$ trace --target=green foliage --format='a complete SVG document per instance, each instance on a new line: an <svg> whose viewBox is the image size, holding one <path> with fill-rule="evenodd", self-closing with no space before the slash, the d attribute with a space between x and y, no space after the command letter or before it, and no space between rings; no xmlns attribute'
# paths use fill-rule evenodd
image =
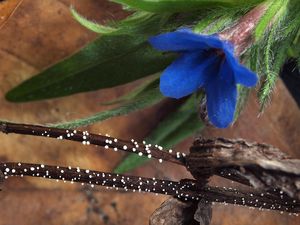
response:
<svg viewBox="0 0 300 225"><path fill-rule="evenodd" d="M90 30L100 34L110 34L117 31L117 28L106 26L93 22L88 20L82 16L72 7L71 8L71 12L74 18L83 26Z"/></svg>
<svg viewBox="0 0 300 225"><path fill-rule="evenodd" d="M99 32L105 34L88 45L72 56L56 64L21 84L7 93L6 97L9 101L18 102L22 102L52 98L65 96L77 93L112 87L130 82L161 71L175 59L176 55L162 53L152 48L148 43L148 37L160 32L174 29L182 24L191 23L195 20L195 15L187 15L181 16L180 20L177 20L175 15L165 14L155 14L142 12L138 12L127 18L109 27L99 26L90 23L73 11L77 19L88 27Z"/></svg>
<svg viewBox="0 0 300 225"><path fill-rule="evenodd" d="M261 106L261 111L265 107L266 103L269 99L271 93L275 85L275 83L279 75L279 69L278 67L276 72L273 67L271 67L273 63L272 58L273 58L271 48L274 37L275 29L272 29L269 34L266 47L265 50L264 59L265 73L264 71L265 76L264 78L265 80L263 84L259 95Z"/></svg>
<svg viewBox="0 0 300 225"><path fill-rule="evenodd" d="M193 11L205 8L206 7L220 7L218 6L234 7L244 5L257 4L263 0L111 0L111 1L122 4L128 8L132 9L145 11L158 13L173 12L182 12Z"/></svg>
<svg viewBox="0 0 300 225"><path fill-rule="evenodd" d="M199 104L200 98L190 97L178 110L172 113L164 120L160 123L158 125L146 139L146 142L160 145L166 148L171 148L183 140L192 135L204 128L204 123L200 122L197 110L197 105ZM122 173L126 172L146 163L149 159L145 157L141 157L134 154L130 154L118 165L114 171L118 173Z"/></svg>
<svg viewBox="0 0 300 225"><path fill-rule="evenodd" d="M264 15L260 20L257 25L255 31L255 36L256 40L260 40L263 36L271 22L279 11L283 9L286 5L288 1L286 0L268 0L268 6L266 11Z"/></svg>
<svg viewBox="0 0 300 225"><path fill-rule="evenodd" d="M272 25L269 30L265 32L264 37L261 41L257 43L256 47L258 50L256 64L258 65L257 69L262 76L262 85L259 94L259 98L261 105L261 110L263 110L270 99L270 97L280 73L282 67L285 62L289 57L289 49L292 47L300 27L300 4L297 3L297 1L286 1L277 12L275 18L273 18ZM252 57L255 58L254 54Z"/></svg>
<svg viewBox="0 0 300 225"><path fill-rule="evenodd" d="M7 99L16 102L20 102L45 99L64 96L77 93L112 87L130 82L137 79L150 75L162 70L174 60L174 55L160 53L152 48L147 42L146 37L122 35L123 36L103 36L90 44L71 57L60 62L21 84L7 93Z"/></svg>
<svg viewBox="0 0 300 225"><path fill-rule="evenodd" d="M242 14L250 8L247 6L242 6L244 7L240 7L238 11L237 8L229 8L225 10L223 9L225 8L208 9L205 13L204 11L202 17L199 22L195 25L194 30L195 32L200 33L212 34L220 31L227 27L230 27Z"/></svg>
<svg viewBox="0 0 300 225"><path fill-rule="evenodd" d="M176 25L168 20L171 15L157 15L142 12L136 13L108 28L102 25L100 31L106 34L91 43L72 56L56 64L21 84L7 93L6 98L11 101L18 102L32 101L65 96L77 93L112 87L130 82L161 71L177 57L173 54L165 54L157 51L148 44L148 37L164 29L170 29ZM78 20L90 28L95 29L94 25L86 21L73 10Z"/></svg>
<svg viewBox="0 0 300 225"><path fill-rule="evenodd" d="M159 15L147 12L136 12L129 16L123 20L116 22L110 20L109 25L102 25L87 19L83 16L78 13L72 6L71 8L71 12L73 16L81 25L94 32L99 34L106 35L122 35L126 34L129 35L134 35L138 34L143 35L151 34L157 32L158 32L158 28L162 28L171 15L172 14L163 14Z"/></svg>
<svg viewBox="0 0 300 225"><path fill-rule="evenodd" d="M108 26L102 25L89 21L79 14L72 8L71 10L73 15L77 21L89 29L100 34L104 35L88 45L77 53L45 70L30 79L25 81L18 86L7 93L6 97L9 101L18 102L22 102L46 99L65 96L77 93L108 88L127 83L161 71L177 56L170 54L165 54L157 51L150 47L148 43L148 37L157 33L169 31L177 28L183 25L187 26L191 25L200 18L204 20L210 17L209 28L209 32L214 32L224 28L230 24L242 14L246 0L239 9L226 9L214 6L217 13L213 11L207 14L207 10L201 10L197 13L185 13L179 14L173 13L160 13L160 14L138 11L127 18L118 22L110 22ZM190 1L186 4L181 1L172 0L172 7L178 7L181 5L197 4L202 7L205 1L196 0ZM138 1L147 4L153 4L158 7L165 4L170 5L170 2L162 0L155 3L155 1ZM226 2L234 4L241 1L226 0L214 2ZM217 20L212 23L212 19Z"/></svg>
<svg viewBox="0 0 300 225"><path fill-rule="evenodd" d="M113 117L124 115L153 105L159 102L164 98L157 87L150 89L148 89L140 93L129 101L118 107L114 108L113 109L101 112L89 117L83 119L79 119L74 121L63 123L52 125L51 124L52 127L65 128L70 128L68 129L75 128L85 126L87 126L94 123L103 121Z"/></svg>
<svg viewBox="0 0 300 225"><path fill-rule="evenodd" d="M142 85L139 86L135 89L127 94L124 95L118 98L108 102L100 103L103 105L111 105L123 103L131 100L135 98L140 98L138 97L143 96L146 91L156 88L159 86L159 79L156 74L154 77L154 78L149 81L145 81Z"/></svg>

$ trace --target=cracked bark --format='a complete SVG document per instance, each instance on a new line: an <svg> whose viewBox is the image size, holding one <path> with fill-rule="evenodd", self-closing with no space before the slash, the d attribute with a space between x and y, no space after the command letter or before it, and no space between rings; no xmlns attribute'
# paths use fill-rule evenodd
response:
<svg viewBox="0 0 300 225"><path fill-rule="evenodd" d="M267 191L279 190L285 193L290 197L299 200L300 198L300 160L291 158L275 147L265 144L247 142L241 139L234 140L221 138L213 139L200 139L202 138L196 140L190 150L191 152L187 159L187 167L192 174L196 177L201 176L204 172L207 174L214 174L219 173L224 176L230 177L232 172L233 173L237 174L241 179L246 180L256 189ZM227 170L227 175L223 172Z"/></svg>

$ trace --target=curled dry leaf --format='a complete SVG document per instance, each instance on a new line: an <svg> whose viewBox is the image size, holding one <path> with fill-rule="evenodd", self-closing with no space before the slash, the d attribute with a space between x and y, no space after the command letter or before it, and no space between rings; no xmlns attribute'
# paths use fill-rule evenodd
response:
<svg viewBox="0 0 300 225"><path fill-rule="evenodd" d="M189 169L194 176L198 176L204 173L209 174L221 174L230 172L229 176L234 174L240 177L240 179L247 180L254 188L261 189L265 191L272 191L276 189L284 192L292 198L300 199L300 160L291 158L276 148L269 145L256 143L249 143L240 139L235 140L220 138L215 139L197 139L191 148L191 152L187 159L187 164Z"/></svg>

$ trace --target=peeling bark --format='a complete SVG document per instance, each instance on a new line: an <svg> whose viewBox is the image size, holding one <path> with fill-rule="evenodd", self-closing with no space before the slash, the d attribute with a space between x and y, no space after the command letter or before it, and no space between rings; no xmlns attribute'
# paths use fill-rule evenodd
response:
<svg viewBox="0 0 300 225"><path fill-rule="evenodd" d="M191 152L186 161L187 163L187 167L195 177L200 177L203 173L212 175L217 174L225 176L228 178L235 175L244 180L247 180L254 188L266 191L270 191L279 190L285 193L291 198L300 199L300 160L291 158L273 146L257 143L250 143L240 139L235 140L220 138L215 139L197 139L191 148Z"/></svg>
<svg viewBox="0 0 300 225"><path fill-rule="evenodd" d="M194 219L194 215L197 209L197 203L193 202L183 202L175 198L171 198L166 201L156 210L154 212L151 216L149 222L150 225L197 225L198 223Z"/></svg>

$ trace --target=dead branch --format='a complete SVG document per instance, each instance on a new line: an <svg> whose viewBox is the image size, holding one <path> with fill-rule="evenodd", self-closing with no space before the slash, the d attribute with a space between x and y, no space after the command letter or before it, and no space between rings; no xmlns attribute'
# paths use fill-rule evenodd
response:
<svg viewBox="0 0 300 225"><path fill-rule="evenodd" d="M191 151L186 160L187 164L187 167L195 177L200 176L205 172L207 174L215 174L217 170L223 172L227 169L227 177L233 174L239 175L243 180L247 180L254 188L267 191L279 190L287 194L292 198L300 199L300 160L290 158L278 149L266 144L254 143L250 143L243 140L233 140L221 138L215 139L200 139L196 140L190 151Z"/></svg>

